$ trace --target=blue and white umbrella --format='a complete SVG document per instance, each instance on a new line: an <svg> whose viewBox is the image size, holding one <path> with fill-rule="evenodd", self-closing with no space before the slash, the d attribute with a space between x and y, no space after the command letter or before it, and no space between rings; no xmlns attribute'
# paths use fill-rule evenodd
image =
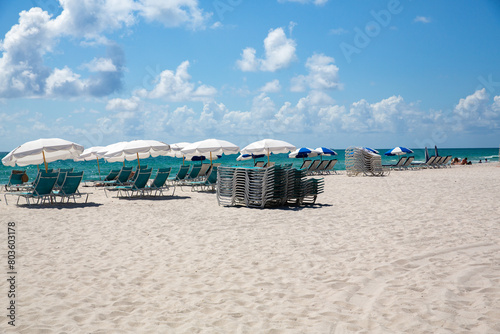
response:
<svg viewBox="0 0 500 334"><path fill-rule="evenodd" d="M400 155L409 153L413 153L413 151L407 148L403 147L396 147L392 149L385 152L385 155L389 156Z"/></svg>
<svg viewBox="0 0 500 334"><path fill-rule="evenodd" d="M312 149L306 147L302 147L302 148L297 149L292 152L289 154L289 158L298 158L315 157L319 155L320 153Z"/></svg>
<svg viewBox="0 0 500 334"><path fill-rule="evenodd" d="M368 147L363 147L363 149L371 153L379 154L379 151L376 150Z"/></svg>
<svg viewBox="0 0 500 334"><path fill-rule="evenodd" d="M319 152L321 158L321 160L323 155L327 155L334 156L338 154L334 151L328 148L324 147L319 147L314 150L317 152Z"/></svg>
<svg viewBox="0 0 500 334"><path fill-rule="evenodd" d="M255 159L257 158L261 158L265 156L264 154L256 154L258 155L252 154L240 154L237 158L236 160L239 161L241 161L253 159L255 164Z"/></svg>

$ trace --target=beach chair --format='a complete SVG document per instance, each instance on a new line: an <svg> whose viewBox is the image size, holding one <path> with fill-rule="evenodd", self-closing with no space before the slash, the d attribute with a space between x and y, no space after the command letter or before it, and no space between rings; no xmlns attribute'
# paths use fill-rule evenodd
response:
<svg viewBox="0 0 500 334"><path fill-rule="evenodd" d="M451 155L447 155L449 156L446 156L442 163L441 162L442 167L451 167L451 164L449 164L451 160L452 156Z"/></svg>
<svg viewBox="0 0 500 334"><path fill-rule="evenodd" d="M104 189L106 191L117 191L117 197L133 197L135 192L138 196L140 194L144 194L145 188L148 182L152 172L152 168L147 169L140 169L137 176L132 184L124 185L120 185ZM124 196L121 195L124 194Z"/></svg>
<svg viewBox="0 0 500 334"><path fill-rule="evenodd" d="M263 166L263 168L266 168L271 167L275 165L275 162L266 162Z"/></svg>
<svg viewBox="0 0 500 334"><path fill-rule="evenodd" d="M257 161L256 163L255 161L254 167L263 167L265 163L264 161Z"/></svg>
<svg viewBox="0 0 500 334"><path fill-rule="evenodd" d="M115 169L117 170L111 170L107 176L105 177L103 181L111 181L115 180L119 173L120 173L120 169Z"/></svg>
<svg viewBox="0 0 500 334"><path fill-rule="evenodd" d="M333 172L336 174L338 173L334 170L334 167L338 161L337 159L331 159L333 160L329 160L329 162L327 166L325 167L324 172L324 173L328 174L332 174L330 173Z"/></svg>
<svg viewBox="0 0 500 334"><path fill-rule="evenodd" d="M61 197L61 204L66 198L68 203L72 197L76 204L76 196L81 197L82 195L86 195L85 203L87 203L89 193L81 193L77 190L83 178L83 171L79 172L66 172L64 181L59 190L53 190L52 194L53 194L54 198Z"/></svg>
<svg viewBox="0 0 500 334"><path fill-rule="evenodd" d="M312 160L304 160L300 168L298 169L308 169L310 166L312 162Z"/></svg>
<svg viewBox="0 0 500 334"><path fill-rule="evenodd" d="M209 172L206 179L207 180L201 181L190 182L186 185L192 186L191 191L215 191L215 189L217 181L217 171L218 167L212 167Z"/></svg>
<svg viewBox="0 0 500 334"><path fill-rule="evenodd" d="M172 182L170 183L174 184L177 182L179 182L185 179L190 168L190 166L188 165L181 165L176 175L167 179L167 181Z"/></svg>
<svg viewBox="0 0 500 334"><path fill-rule="evenodd" d="M68 172L73 172L73 168L69 168L67 169L59 169L59 174L58 178L54 187L54 189L60 189L65 179Z"/></svg>
<svg viewBox="0 0 500 334"><path fill-rule="evenodd" d="M201 170L202 165L193 165L190 172L188 174L181 183L192 182L190 181L195 181L197 177L198 177Z"/></svg>
<svg viewBox="0 0 500 334"><path fill-rule="evenodd" d="M158 194L163 195L163 190L167 190L171 187L169 186L168 186L166 182L168 178L171 171L171 167L167 168L159 168L156 175L151 184L147 186L144 188L144 192L149 192L151 195L154 191L154 196L157 196ZM172 195L174 195L175 191L175 185L172 185L173 189L173 191Z"/></svg>
<svg viewBox="0 0 500 334"><path fill-rule="evenodd" d="M316 172L316 171L318 167L321 162L321 160L314 160L307 170L307 175L311 175Z"/></svg>
<svg viewBox="0 0 500 334"><path fill-rule="evenodd" d="M315 174L324 174L326 168L329 163L329 160L319 160L321 161L317 168L316 169Z"/></svg>
<svg viewBox="0 0 500 334"><path fill-rule="evenodd" d="M21 192L17 192L5 193L4 197L7 204L7 199L6 195L13 195L18 196L17 203L18 204L21 197L24 197L26 200L28 205L30 205L30 199L37 199L37 204L41 203L42 205L46 199L51 199L53 189L58 177L59 172L46 173L45 170L42 176L42 172L30 191Z"/></svg>
<svg viewBox="0 0 500 334"><path fill-rule="evenodd" d="M411 168L411 165L415 158L414 156L411 156L407 158L404 163L401 167L401 169L406 169Z"/></svg>
<svg viewBox="0 0 500 334"><path fill-rule="evenodd" d="M388 167L394 169L401 169L401 168L405 163L407 161L407 157L400 157L399 161L395 164L385 164L381 166L386 167Z"/></svg>
<svg viewBox="0 0 500 334"><path fill-rule="evenodd" d="M15 189L19 190L23 185L24 183L28 181L28 177L25 170L12 170L9 180L7 184L5 184L5 190L7 191L11 191Z"/></svg>
<svg viewBox="0 0 500 334"><path fill-rule="evenodd" d="M119 172L115 179L110 181L105 181L99 182L102 184L106 186L113 186L122 185L126 183L130 177L131 173L132 173L133 167L122 167Z"/></svg>
<svg viewBox="0 0 500 334"><path fill-rule="evenodd" d="M211 165L207 163L208 164L203 164L202 163L201 168L197 177L198 178L200 179L207 176Z"/></svg>
<svg viewBox="0 0 500 334"><path fill-rule="evenodd" d="M437 157L436 156L432 156L423 164L422 165L423 168L434 168L434 164Z"/></svg>

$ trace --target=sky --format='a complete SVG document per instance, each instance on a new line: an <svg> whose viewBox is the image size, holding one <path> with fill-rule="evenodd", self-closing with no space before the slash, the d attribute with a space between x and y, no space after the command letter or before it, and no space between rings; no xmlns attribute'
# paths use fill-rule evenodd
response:
<svg viewBox="0 0 500 334"><path fill-rule="evenodd" d="M242 148L253 141L266 138L285 140L296 146L343 148L351 146L394 147L499 147L500 140L500 2L493 0L386 0L382 1L338 0L36 0L5 1L0 2L0 151L9 151L27 141L43 138L57 137L73 141L86 147L106 145L125 140L153 139L171 143L217 138L231 141Z"/></svg>

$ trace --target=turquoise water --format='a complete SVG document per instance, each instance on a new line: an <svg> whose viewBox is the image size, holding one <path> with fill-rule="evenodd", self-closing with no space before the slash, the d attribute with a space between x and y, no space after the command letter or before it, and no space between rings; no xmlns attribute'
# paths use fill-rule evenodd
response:
<svg viewBox="0 0 500 334"><path fill-rule="evenodd" d="M450 155L461 158L467 157L473 163L478 163L480 159L484 162L485 157L489 161L498 162L499 148L454 148L452 149L439 149L439 156L445 156ZM74 168L74 170L84 171L84 180L98 178L98 170L96 161L79 162L75 162L71 160L62 160L54 162L48 164L50 168ZM160 167L172 167L172 173L176 172L182 163L182 159L167 157L155 157L141 160L141 165L146 164L154 170ZM9 177L12 169L26 169L27 173L31 181L37 173L37 166L15 167L7 167L0 163L0 184L4 184L8 182ZM253 166L253 160L241 161L236 161L238 154L225 156L216 161L228 166ZM302 159L290 159L287 154L278 154L271 156L270 160L278 164L289 163L293 163L294 167L300 167L302 163ZM100 160L101 177L105 177L111 169L118 169L124 164L120 162L110 163ZM339 154L333 158L339 159L335 167L336 170L345 170L344 150L335 150ZM387 164L395 163L399 160L399 156L390 157L383 155L388 149L376 149L382 154L382 163ZM414 149L415 162L424 162L424 149ZM136 166L138 161L126 161L125 166ZM0 152L0 159L4 157L9 152ZM434 155L434 149L429 149L429 155ZM196 164L200 162L186 162L186 164ZM267 158L256 159L266 161ZM323 159L332 159L328 156ZM39 168L44 168L42 164Z"/></svg>

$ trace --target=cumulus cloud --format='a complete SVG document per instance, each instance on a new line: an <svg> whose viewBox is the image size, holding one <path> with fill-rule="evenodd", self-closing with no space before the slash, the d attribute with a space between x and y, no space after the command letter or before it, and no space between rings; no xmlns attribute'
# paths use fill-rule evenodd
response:
<svg viewBox="0 0 500 334"><path fill-rule="evenodd" d="M256 58L256 49L249 47L244 49L242 53L242 58L236 62L238 68L243 71L265 71L274 72L290 65L290 63L296 59L296 43L292 38L287 38L283 28L278 28L269 30L268 36L264 40L264 44L265 56L262 58Z"/></svg>
<svg viewBox="0 0 500 334"><path fill-rule="evenodd" d="M334 63L334 58L326 56L323 54L316 54L310 57L309 57L305 65L308 70L308 75L302 75L292 78L291 83L292 83L291 90L295 92L302 92L308 89L315 90L329 90L338 89L342 87L339 81L338 74L339 68Z"/></svg>
<svg viewBox="0 0 500 334"><path fill-rule="evenodd" d="M134 96L128 99L114 98L116 99L109 100L106 106L106 110L120 110L133 111L138 110L138 109L140 105L140 98Z"/></svg>
<svg viewBox="0 0 500 334"><path fill-rule="evenodd" d="M160 22L167 27L171 27L186 26L192 29L197 29L205 27L206 22L210 18L211 14L204 13L202 9L200 9L197 0L176 0L172 1L152 0L141 0L139 8L140 15L151 21L156 21Z"/></svg>
<svg viewBox="0 0 500 334"><path fill-rule="evenodd" d="M177 0L173 1L141 0L59 0L62 10L58 16L53 18L39 7L20 12L18 24L12 26L0 43L0 97L11 98L15 97L72 96L103 96L121 90L124 65L124 56L120 48L106 38L105 34L136 24L138 17L144 17L150 21L158 21L168 27L186 27L194 29L203 28L210 15L205 13L199 8L197 0ZM95 58L79 68L88 70L92 74L86 78L67 67L52 69L45 65L43 58L54 50L60 40L65 37L81 39L83 45L105 44L108 48L108 57ZM209 94L202 87L199 94Z"/></svg>
<svg viewBox="0 0 500 334"><path fill-rule="evenodd" d="M160 98L172 102L195 101L204 101L212 99L216 95L217 91L214 87L202 84L198 86L191 82L191 77L188 72L189 61L183 61L177 68L175 72L170 70L164 70L156 79L155 87L150 91L143 89L136 92L136 94L142 97L153 98Z"/></svg>
<svg viewBox="0 0 500 334"><path fill-rule="evenodd" d="M474 130L480 128L487 129L498 128L500 124L500 96L494 96L492 105L485 88L483 88L464 98L460 99L458 104L455 107L453 111L453 121L455 124L456 130Z"/></svg>
<svg viewBox="0 0 500 334"><path fill-rule="evenodd" d="M275 93L280 92L281 88L281 87L280 83L278 79L275 79L275 80L268 82L262 87L260 89L261 92L270 93Z"/></svg>

